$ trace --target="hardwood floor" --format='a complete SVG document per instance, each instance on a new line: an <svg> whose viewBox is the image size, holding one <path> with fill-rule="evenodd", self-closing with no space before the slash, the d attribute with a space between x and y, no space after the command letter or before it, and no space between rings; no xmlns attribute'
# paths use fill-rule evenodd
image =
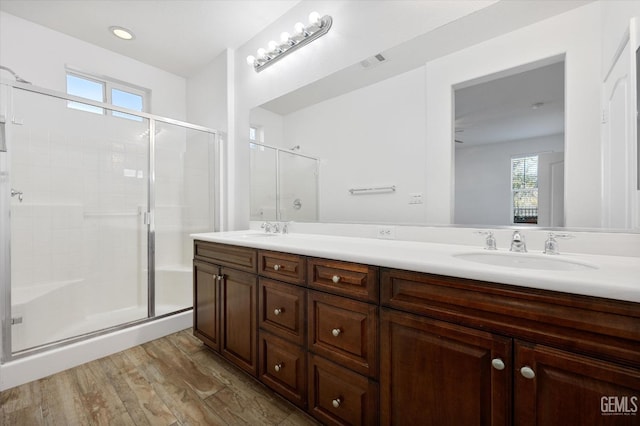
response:
<svg viewBox="0 0 640 426"><path fill-rule="evenodd" d="M248 425L318 425L315 421L228 363L203 345L188 329L45 378L0 393L0 425Z"/></svg>

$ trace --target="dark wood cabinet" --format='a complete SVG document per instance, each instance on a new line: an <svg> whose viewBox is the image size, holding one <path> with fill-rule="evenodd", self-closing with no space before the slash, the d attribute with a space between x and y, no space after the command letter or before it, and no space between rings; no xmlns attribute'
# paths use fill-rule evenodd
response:
<svg viewBox="0 0 640 426"><path fill-rule="evenodd" d="M293 403L328 425L490 425L497 426L640 425L640 304L508 285L365 265L250 248L196 241L194 253L194 334L207 345Z"/></svg>
<svg viewBox="0 0 640 426"><path fill-rule="evenodd" d="M332 260L312 258L308 260L308 284L311 288L339 295L353 298L377 304L379 300L378 271L378 267L359 264Z"/></svg>
<svg viewBox="0 0 640 426"><path fill-rule="evenodd" d="M306 279L305 270L305 258L301 256L283 253L268 251L258 251L258 258L259 266L258 271L261 276L269 277L281 281L293 284L304 284Z"/></svg>
<svg viewBox="0 0 640 426"><path fill-rule="evenodd" d="M413 420L414 424L559 425L617 425L640 424L640 310L638 304L413 272L383 269L381 273L381 317L381 424L412 424L404 419L424 412L422 420ZM493 362L498 357L504 369L498 371ZM414 390L405 393L403 384ZM417 383L430 383L426 389Z"/></svg>
<svg viewBox="0 0 640 426"><path fill-rule="evenodd" d="M308 299L308 345L310 350L359 373L374 378L378 377L378 306L348 299L338 296L309 290Z"/></svg>
<svg viewBox="0 0 640 426"><path fill-rule="evenodd" d="M307 363L306 352L304 348L263 330L260 330L260 358L259 377L262 382L281 395L299 407L306 408L307 404Z"/></svg>
<svg viewBox="0 0 640 426"><path fill-rule="evenodd" d="M389 309L381 309L381 397L381 425L388 425L507 425L511 423L512 339L456 325Z"/></svg>
<svg viewBox="0 0 640 426"><path fill-rule="evenodd" d="M260 276L259 309L259 324L260 328L283 337L301 346L305 344L306 326L306 291L304 288L261 277Z"/></svg>
<svg viewBox="0 0 640 426"><path fill-rule="evenodd" d="M221 354L239 367L256 376L258 364L257 359L257 306L258 290L257 278L255 274L239 271L229 268L221 268L221 274L222 278L220 292L221 308Z"/></svg>
<svg viewBox="0 0 640 426"><path fill-rule="evenodd" d="M257 311L258 287L257 274L257 252L253 249L206 242L195 240L194 248L194 335L201 339L206 345L219 352L237 366L256 376L258 367L257 360Z"/></svg>
<svg viewBox="0 0 640 426"><path fill-rule="evenodd" d="M640 425L640 370L629 368L556 349L524 342L515 342L514 381L514 424L525 426L610 425L620 426L629 425Z"/></svg>
<svg viewBox="0 0 640 426"><path fill-rule="evenodd" d="M193 324L194 335L201 339L205 344L216 351L220 351L219 330L220 315L219 306L219 287L220 267L199 261L194 261L193 273L194 315L194 326Z"/></svg>
<svg viewBox="0 0 640 426"><path fill-rule="evenodd" d="M314 354L310 354L309 371L310 392L309 397L309 412L326 425L378 425L378 382L356 373Z"/></svg>

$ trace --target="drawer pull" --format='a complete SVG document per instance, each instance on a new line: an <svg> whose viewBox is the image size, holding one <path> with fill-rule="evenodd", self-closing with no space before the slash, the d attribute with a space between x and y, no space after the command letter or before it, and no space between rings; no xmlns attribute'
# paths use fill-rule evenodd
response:
<svg viewBox="0 0 640 426"><path fill-rule="evenodd" d="M492 366L497 370L504 370L505 366L505 365L502 359L498 358L496 358L491 361Z"/></svg>
<svg viewBox="0 0 640 426"><path fill-rule="evenodd" d="M276 308L273 313L277 316L284 312L284 309L282 308Z"/></svg>
<svg viewBox="0 0 640 426"><path fill-rule="evenodd" d="M334 337L338 337L342 332L343 331L339 328L334 328L331 332Z"/></svg>
<svg viewBox="0 0 640 426"><path fill-rule="evenodd" d="M535 373L533 369L532 368L528 366L525 366L520 369L520 374L521 372L522 376L528 379L532 379L535 377Z"/></svg>
<svg viewBox="0 0 640 426"><path fill-rule="evenodd" d="M332 406L335 408L339 408L341 405L342 401L343 400L339 397L332 400Z"/></svg>
<svg viewBox="0 0 640 426"><path fill-rule="evenodd" d="M280 361L280 363L278 363L274 366L274 370L277 372L280 372L283 367L283 365Z"/></svg>
<svg viewBox="0 0 640 426"><path fill-rule="evenodd" d="M283 269L281 265L277 264L276 263L273 267L273 269L276 271L280 271L278 270Z"/></svg>
<svg viewBox="0 0 640 426"><path fill-rule="evenodd" d="M333 283L337 283L336 284L340 282L341 278L340 276L336 275L335 274L332 278Z"/></svg>

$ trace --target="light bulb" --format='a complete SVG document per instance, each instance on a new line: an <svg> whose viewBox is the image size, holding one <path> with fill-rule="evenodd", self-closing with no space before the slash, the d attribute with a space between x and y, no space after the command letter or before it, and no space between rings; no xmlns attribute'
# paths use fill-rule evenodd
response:
<svg viewBox="0 0 640 426"><path fill-rule="evenodd" d="M248 65L254 66L256 58L252 55L248 55L246 59Z"/></svg>
<svg viewBox="0 0 640 426"><path fill-rule="evenodd" d="M294 25L295 30L296 34L301 35L305 34L305 26L301 22L299 22Z"/></svg>
<svg viewBox="0 0 640 426"><path fill-rule="evenodd" d="M259 48L257 51L257 58L261 60L265 59L266 57L266 50L263 48Z"/></svg>
<svg viewBox="0 0 640 426"><path fill-rule="evenodd" d="M318 12L314 11L310 13L308 17L310 26L311 25L319 25L320 23L320 15Z"/></svg>
<svg viewBox="0 0 640 426"><path fill-rule="evenodd" d="M276 51L278 47L278 45L275 41L271 40L270 42L269 40L268 47L269 51Z"/></svg>
<svg viewBox="0 0 640 426"><path fill-rule="evenodd" d="M280 39L282 43L289 43L290 39L290 34L287 32L282 32L280 36Z"/></svg>

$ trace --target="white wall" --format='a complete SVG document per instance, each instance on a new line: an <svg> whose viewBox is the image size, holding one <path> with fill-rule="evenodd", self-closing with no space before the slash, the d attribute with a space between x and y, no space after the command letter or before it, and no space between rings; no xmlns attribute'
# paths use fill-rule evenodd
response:
<svg viewBox="0 0 640 426"><path fill-rule="evenodd" d="M489 225L499 225L503 226L511 223L510 211L511 201L511 192L510 159L514 156L525 154L533 154L545 151L563 152L564 148L564 135L553 135L545 137L476 146L463 147L455 147L455 210L454 223L458 224Z"/></svg>
<svg viewBox="0 0 640 426"><path fill-rule="evenodd" d="M453 148L451 143L452 115L452 86L480 77L559 55L565 55L565 133L566 137L565 156L565 207L566 225L574 227L598 227L600 223L600 165L601 45L601 3L593 3L430 62L427 65L427 136L428 152L426 166L429 171L427 198L428 220L432 223L451 223L453 216Z"/></svg>
<svg viewBox="0 0 640 426"><path fill-rule="evenodd" d="M320 159L320 222L374 222L425 223L424 204L408 204L409 193L424 193L426 180L425 159L425 89L424 66L375 84L317 104L290 114L284 117L284 130L287 146L300 145L302 151ZM393 193L350 195L349 188L367 188L394 185L398 189Z"/></svg>
<svg viewBox="0 0 640 426"><path fill-rule="evenodd" d="M263 108L258 107L251 110L250 119L251 126L256 126L258 129L257 141L264 144L275 147L285 149L287 148L284 136L284 127L283 116L280 115L267 110ZM238 138L242 140L242 135Z"/></svg>
<svg viewBox="0 0 640 426"><path fill-rule="evenodd" d="M0 11L0 63L12 69L23 78L40 87L65 92L66 88L65 66L70 66L82 71L109 77L134 84L151 90L151 113L185 121L186 113L185 79L162 70L63 34ZM2 78L10 78L9 74L2 72Z"/></svg>
<svg viewBox="0 0 640 426"><path fill-rule="evenodd" d="M228 79L227 71L228 55L229 51L225 51L204 67L196 74L187 79L186 86L186 96L188 100L187 109L187 120L189 123L196 124L214 129L226 133L228 130L228 112L227 107L228 95L227 91Z"/></svg>

